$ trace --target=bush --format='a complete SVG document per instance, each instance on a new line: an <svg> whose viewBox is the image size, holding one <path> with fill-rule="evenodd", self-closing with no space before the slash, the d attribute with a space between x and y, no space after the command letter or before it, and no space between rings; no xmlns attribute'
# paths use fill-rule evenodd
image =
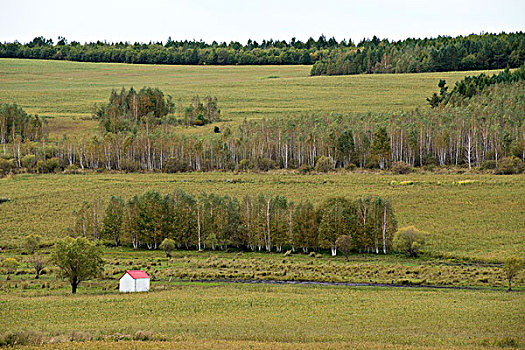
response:
<svg viewBox="0 0 525 350"><path fill-rule="evenodd" d="M126 172L136 172L140 170L141 168L141 166L139 162L131 160L122 160L121 163L121 170L125 171Z"/></svg>
<svg viewBox="0 0 525 350"><path fill-rule="evenodd" d="M357 168L356 164L352 163L350 163L345 166L345 170L350 171L355 171Z"/></svg>
<svg viewBox="0 0 525 350"><path fill-rule="evenodd" d="M6 174L11 170L15 168L15 165L14 160L10 159L8 159L0 158L0 174Z"/></svg>
<svg viewBox="0 0 525 350"><path fill-rule="evenodd" d="M34 254L35 250L39 248L42 240L42 236L35 234L30 234L24 238L24 246L29 254Z"/></svg>
<svg viewBox="0 0 525 350"><path fill-rule="evenodd" d="M412 167L408 164L405 162L401 162L394 162L391 167L391 171L394 173L399 174L407 174L412 172Z"/></svg>
<svg viewBox="0 0 525 350"><path fill-rule="evenodd" d="M155 338L154 333L151 331L142 331L140 330L136 332L133 338L133 340L145 341L152 340Z"/></svg>
<svg viewBox="0 0 525 350"><path fill-rule="evenodd" d="M417 257L425 243L425 237L424 233L420 231L413 226L408 226L410 227L401 228L394 234L393 245L394 250L403 253L408 256L413 257Z"/></svg>
<svg viewBox="0 0 525 350"><path fill-rule="evenodd" d="M75 342L83 342L90 341L94 338L93 337L90 333L83 331L74 331L71 333L70 340L70 341Z"/></svg>
<svg viewBox="0 0 525 350"><path fill-rule="evenodd" d="M496 169L497 165L496 161L494 160L486 160L488 161L484 161L481 165L481 169L483 170L487 170Z"/></svg>
<svg viewBox="0 0 525 350"><path fill-rule="evenodd" d="M247 171L245 170L253 169L253 164L250 160L246 159L242 159L239 163L239 169L242 170Z"/></svg>
<svg viewBox="0 0 525 350"><path fill-rule="evenodd" d="M328 172L334 170L334 162L332 158L323 156L319 158L318 159L315 165L315 170L318 172Z"/></svg>
<svg viewBox="0 0 525 350"><path fill-rule="evenodd" d="M181 160L177 158L172 157L167 160L164 165L164 171L168 173L188 172L188 164Z"/></svg>
<svg viewBox="0 0 525 350"><path fill-rule="evenodd" d="M171 240L173 239L165 238L162 242L159 247L161 249L166 253L166 257L171 257L170 253L175 249L175 241Z"/></svg>
<svg viewBox="0 0 525 350"><path fill-rule="evenodd" d="M500 161L496 169L496 174L501 175L520 174L523 170L523 164L521 160L519 158L515 157L505 157L500 160Z"/></svg>
<svg viewBox="0 0 525 350"><path fill-rule="evenodd" d="M39 333L32 331L23 331L21 332L9 332L5 334L0 336L0 346L5 346L26 345L43 345L43 336Z"/></svg>
<svg viewBox="0 0 525 350"><path fill-rule="evenodd" d="M267 171L273 169L275 169L277 166L276 162L270 159L266 158L261 158L257 160L257 168L262 171Z"/></svg>
<svg viewBox="0 0 525 350"><path fill-rule="evenodd" d="M39 160L36 164L36 169L41 173L52 173L60 169L60 161L58 158L54 157L52 158L45 160L47 161L41 160Z"/></svg>
<svg viewBox="0 0 525 350"><path fill-rule="evenodd" d="M26 155L21 159L22 168L23 167L29 169L33 169L36 164L36 158L34 155L30 154Z"/></svg>
<svg viewBox="0 0 525 350"><path fill-rule="evenodd" d="M298 169L299 173L303 174L307 174L311 173L314 169L313 167L307 164L302 164Z"/></svg>

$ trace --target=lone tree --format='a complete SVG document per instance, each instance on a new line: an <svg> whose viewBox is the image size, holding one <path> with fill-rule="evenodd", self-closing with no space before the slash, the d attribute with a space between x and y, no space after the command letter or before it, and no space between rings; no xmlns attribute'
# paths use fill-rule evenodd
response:
<svg viewBox="0 0 525 350"><path fill-rule="evenodd" d="M10 280L10 275L15 272L18 268L20 264L16 259L12 258L8 258L4 259L1 265L1 266L6 272L7 276L6 280Z"/></svg>
<svg viewBox="0 0 525 350"><path fill-rule="evenodd" d="M509 257L505 262L504 267L504 271L506 275L506 277L509 283L509 286L508 291L511 291L511 287L512 279L520 272L523 267L523 262L520 258L516 257Z"/></svg>
<svg viewBox="0 0 525 350"><path fill-rule="evenodd" d="M40 247L40 243L42 238L40 235L33 234L29 234L31 235L26 236L24 241L24 245L28 253L29 254L33 254L36 250L36 249Z"/></svg>
<svg viewBox="0 0 525 350"><path fill-rule="evenodd" d="M35 256L31 261L35 270L36 276L35 274L35 279L39 279L39 277L41 273L44 268L46 263L44 259L43 259L39 256Z"/></svg>
<svg viewBox="0 0 525 350"><path fill-rule="evenodd" d="M396 251L401 252L411 257L417 257L421 249L425 243L425 238L424 233L419 230L413 226L409 226L400 229L395 233L393 242L393 246Z"/></svg>
<svg viewBox="0 0 525 350"><path fill-rule="evenodd" d="M337 248L338 249L343 253L347 261L348 261L348 255L350 251L352 248L352 240L350 236L348 235L342 235L337 238L337 239L335 243Z"/></svg>
<svg viewBox="0 0 525 350"><path fill-rule="evenodd" d="M60 268L62 277L67 278L72 286L72 293L76 295L76 289L80 282L97 276L103 269L104 262L101 257L102 253L100 248L84 238L79 238L75 239L68 237L55 243L55 248L52 254L52 261Z"/></svg>
<svg viewBox="0 0 525 350"><path fill-rule="evenodd" d="M171 239L167 238L163 240L159 247L161 249L166 253L166 257L170 257L171 256L170 254L175 248L175 242Z"/></svg>

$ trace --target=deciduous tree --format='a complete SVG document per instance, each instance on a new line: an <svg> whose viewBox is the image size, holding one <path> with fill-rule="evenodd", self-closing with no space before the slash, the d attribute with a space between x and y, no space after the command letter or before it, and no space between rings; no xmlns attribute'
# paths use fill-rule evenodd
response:
<svg viewBox="0 0 525 350"><path fill-rule="evenodd" d="M52 254L52 261L59 267L61 276L65 278L70 282L72 289L72 293L75 294L79 283L86 280L97 276L102 272L104 264L101 248L97 246L93 243L82 237L76 239L68 237L64 239L59 240L55 243L54 250Z"/></svg>

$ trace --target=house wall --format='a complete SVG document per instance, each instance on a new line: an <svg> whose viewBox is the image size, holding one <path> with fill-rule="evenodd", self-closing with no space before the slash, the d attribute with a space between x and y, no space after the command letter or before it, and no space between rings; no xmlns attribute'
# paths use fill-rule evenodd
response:
<svg viewBox="0 0 525 350"><path fill-rule="evenodd" d="M135 281L136 291L139 292L148 292L150 288L150 279L148 278L142 278L140 279L136 279Z"/></svg>
<svg viewBox="0 0 525 350"><path fill-rule="evenodd" d="M119 284L119 288L120 292L134 292L135 290L135 281L127 272L120 280Z"/></svg>

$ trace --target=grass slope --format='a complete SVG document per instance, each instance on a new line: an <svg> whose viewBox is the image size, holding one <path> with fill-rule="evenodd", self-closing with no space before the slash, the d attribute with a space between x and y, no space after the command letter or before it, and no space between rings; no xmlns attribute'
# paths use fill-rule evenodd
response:
<svg viewBox="0 0 525 350"><path fill-rule="evenodd" d="M94 103L106 103L111 90L132 86L139 88L146 86L158 87L175 98L176 103L180 98L185 106L195 94L203 97L207 95L217 96L225 120L239 121L245 118L249 119L276 116L302 112L345 113L352 112L383 112L412 109L426 104L425 98L437 90L437 82L444 77L450 85L467 75L480 72L425 73L415 74L381 74L369 75L309 77L310 66L188 66L140 65L9 59L0 59L0 102L16 102L29 112L52 117L78 117L91 115ZM79 134L96 131L97 123L91 120L67 119L50 119L49 129L53 137L61 137L64 133ZM211 133L212 126L195 129L182 129L186 133Z"/></svg>
<svg viewBox="0 0 525 350"><path fill-rule="evenodd" d="M35 233L43 235L45 240L50 242L65 235L66 228L71 224L73 211L79 208L84 200L92 200L98 197L107 199L112 195L119 195L127 198L153 188L165 194L181 187L186 192L197 194L204 191L240 197L246 194L256 194L262 191L284 195L293 200L309 199L316 204L333 195L343 195L352 198L365 195L376 195L391 197L400 227L412 224L429 233L428 250L437 254L500 261L511 254L524 254L525 177L521 175L509 176L479 175L449 175L419 174L405 175L344 173L321 175L298 175L277 173L257 174L207 173L185 174L101 174L79 175L21 175L10 178L0 179L0 197L10 197L11 201L0 204L0 245L15 246L26 234ZM410 180L414 185L390 185L393 180L399 182ZM465 179L474 180L461 184Z"/></svg>

